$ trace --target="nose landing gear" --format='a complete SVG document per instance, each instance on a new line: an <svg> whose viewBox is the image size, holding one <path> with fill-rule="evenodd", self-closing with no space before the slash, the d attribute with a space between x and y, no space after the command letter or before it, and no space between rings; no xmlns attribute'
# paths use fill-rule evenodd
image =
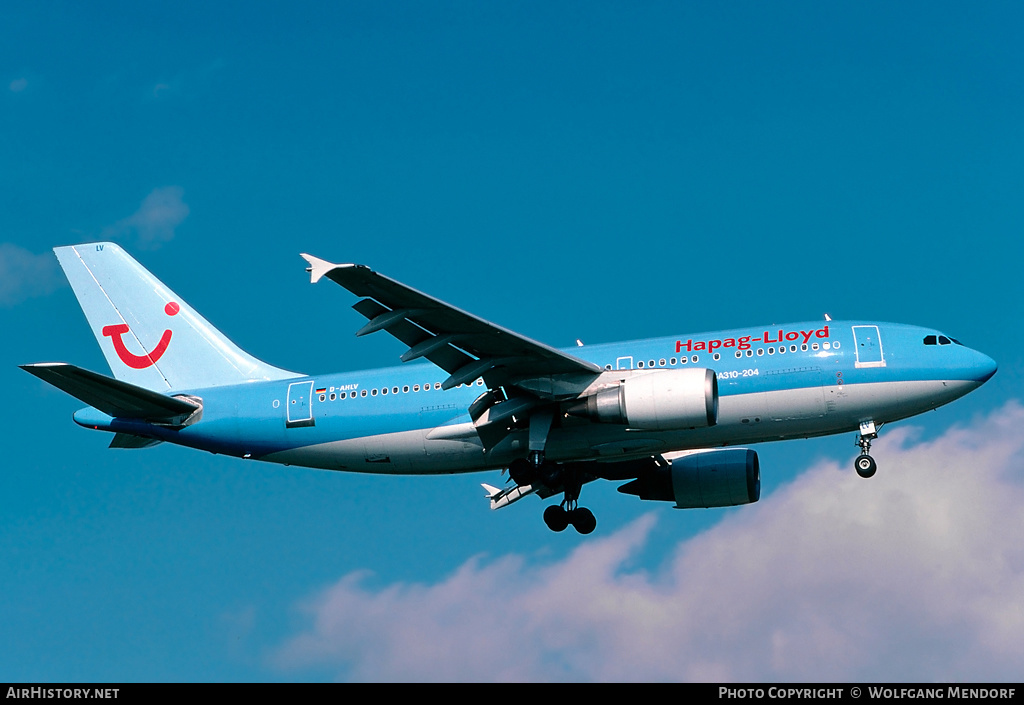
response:
<svg viewBox="0 0 1024 705"><path fill-rule="evenodd" d="M861 448L861 453L855 460L855 469L858 475L863 478L870 478L876 473L877 465L875 461L870 455L871 441L877 438L878 434L873 421L865 421L860 423L860 432L855 443Z"/></svg>

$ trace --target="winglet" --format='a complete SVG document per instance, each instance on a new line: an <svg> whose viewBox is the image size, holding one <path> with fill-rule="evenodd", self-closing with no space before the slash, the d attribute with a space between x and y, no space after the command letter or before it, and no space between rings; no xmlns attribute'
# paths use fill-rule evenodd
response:
<svg viewBox="0 0 1024 705"><path fill-rule="evenodd" d="M325 275L334 269L340 266L352 266L350 265L338 265L321 259L305 253L301 253L301 256L311 265L305 270L311 273L311 283L315 284Z"/></svg>
<svg viewBox="0 0 1024 705"><path fill-rule="evenodd" d="M530 494L533 494L536 490L531 485L518 486L502 490L487 484L481 483L481 486L488 492L487 497L490 501L490 508L494 510L502 508Z"/></svg>
<svg viewBox="0 0 1024 705"><path fill-rule="evenodd" d="M501 490L491 485L481 483L481 486L489 493L485 496L489 499L492 499L501 493Z"/></svg>

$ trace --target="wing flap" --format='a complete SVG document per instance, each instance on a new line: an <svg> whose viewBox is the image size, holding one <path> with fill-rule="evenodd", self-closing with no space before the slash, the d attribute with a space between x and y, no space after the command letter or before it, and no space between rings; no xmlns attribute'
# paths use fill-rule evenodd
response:
<svg viewBox="0 0 1024 705"><path fill-rule="evenodd" d="M353 306L355 310L370 320L369 326L373 321L388 318L386 325L378 329L385 330L410 348L407 353L419 348L422 352L414 357L423 357L450 374L470 363L474 362L473 358L453 346L454 336L437 336L426 331L422 328L404 317L388 317L395 312L371 299L362 299ZM398 311L409 311L407 308Z"/></svg>

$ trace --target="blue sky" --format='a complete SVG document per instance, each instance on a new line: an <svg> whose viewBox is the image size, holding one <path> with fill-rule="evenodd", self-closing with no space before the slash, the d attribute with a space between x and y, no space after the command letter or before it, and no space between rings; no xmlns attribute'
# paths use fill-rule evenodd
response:
<svg viewBox="0 0 1024 705"><path fill-rule="evenodd" d="M170 4L48 2L6 10L0 40L0 315L5 334L0 377L10 402L0 483L0 678L17 681L168 680L1018 679L1024 662L1024 561L1019 549L1024 375L1020 270L1024 149L1023 14L1018 4L888 3L581 3ZM394 364L403 348L386 336L353 337L362 320L340 287L310 285L298 252L364 264L520 333L560 346L820 318L877 318L940 328L1000 362L998 376L968 398L886 430L876 448L880 474L868 484L852 475L853 435L761 446L764 495L755 507L687 513L617 495L612 485L584 489L600 525L591 538L547 532L536 499L491 513L478 485L496 474L424 478L368 477L250 463L164 446L139 451L107 450L108 437L77 428L69 417L81 404L15 368L20 363L60 359L106 373L106 365L49 248L97 239L114 239L243 348L274 365L314 373Z"/></svg>

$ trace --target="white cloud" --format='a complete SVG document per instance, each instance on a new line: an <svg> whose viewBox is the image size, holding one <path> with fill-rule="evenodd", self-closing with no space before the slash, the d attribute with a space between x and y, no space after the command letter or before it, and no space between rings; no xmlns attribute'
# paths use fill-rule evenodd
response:
<svg viewBox="0 0 1024 705"><path fill-rule="evenodd" d="M183 189L177 185L154 189L144 200L136 213L103 230L103 236L112 239L123 239L134 238L136 244L145 249L154 249L173 238L175 229L188 215L190 210L183 200Z"/></svg>
<svg viewBox="0 0 1024 705"><path fill-rule="evenodd" d="M654 521L673 521L668 511L653 512L608 537L592 538L559 563L514 554L491 560L473 557L442 583L368 587L365 573L352 573L301 607L309 625L275 651L273 665L288 670L327 666L344 679L472 680L923 681L1017 680L1024 667L1024 491L1021 481L1024 462L1024 407L1014 402L966 427L954 427L935 440L913 443L914 429L894 429L874 445L880 473L868 481L858 478L847 464L821 463L753 506L736 512L713 528L674 547L664 567L652 573L625 568L645 545Z"/></svg>
<svg viewBox="0 0 1024 705"><path fill-rule="evenodd" d="M183 189L177 185L155 189L145 198L137 211L130 216L104 229L101 236L109 239L132 240L134 244L144 249L153 249L174 238L175 229L189 215L189 207L183 202ZM50 293L65 283L56 259L51 252L35 254L13 243L0 243L0 308L13 306L31 297L44 295Z"/></svg>
<svg viewBox="0 0 1024 705"><path fill-rule="evenodd" d="M172 92L172 85L165 83L157 83L152 89L152 97L155 99L159 99L168 95Z"/></svg>
<svg viewBox="0 0 1024 705"><path fill-rule="evenodd" d="M0 308L13 306L31 297L49 294L63 284L64 278L59 274L56 257L50 252L36 254L11 243L0 243Z"/></svg>

